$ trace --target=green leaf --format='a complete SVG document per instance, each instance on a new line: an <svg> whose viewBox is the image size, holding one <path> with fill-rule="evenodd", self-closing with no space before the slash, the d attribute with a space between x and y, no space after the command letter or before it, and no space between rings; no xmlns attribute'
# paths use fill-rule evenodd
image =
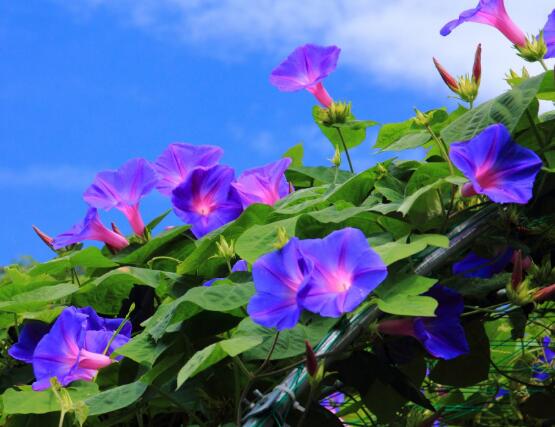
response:
<svg viewBox="0 0 555 427"><path fill-rule="evenodd" d="M361 144L366 139L366 127L375 125L377 122L369 121L356 121L352 115L349 122L354 124L346 124L346 126L336 127L323 125L318 119L318 112L319 106L315 106L313 109L313 117L316 123L322 132L335 148L339 148L340 151L344 151L342 140L343 140L348 149L353 148Z"/></svg>
<svg viewBox="0 0 555 427"><path fill-rule="evenodd" d="M275 250L274 244L277 242L277 229L283 226L289 236L294 236L296 224L298 217L293 217L283 220L274 222L269 224L259 225L255 225L247 230L237 239L235 249L240 258L252 264L255 261L261 256Z"/></svg>
<svg viewBox="0 0 555 427"><path fill-rule="evenodd" d="M447 163L441 162L442 163L437 162L433 163L424 163L412 174L406 185L406 194L409 195L421 188L428 185L433 184L438 180L449 176L449 168Z"/></svg>
<svg viewBox="0 0 555 427"><path fill-rule="evenodd" d="M270 360L278 360L293 357L303 353L305 350L305 339L315 345L324 337L337 321L337 319L329 318L323 318L315 315L310 317L311 321L308 325L301 323L297 324L294 328L281 331L278 338L276 345ZM263 337L263 342L250 350L243 356L247 359L258 359L262 360L266 358L275 338L276 330L272 328L266 328L255 323L250 318L246 318L241 321L237 328L236 336Z"/></svg>
<svg viewBox="0 0 555 427"><path fill-rule="evenodd" d="M30 275L37 275L42 273L55 274L59 273L74 267L103 268L109 268L116 267L119 265L103 255L99 249L95 247L89 247L62 257L56 258L50 261L34 266L30 271Z"/></svg>
<svg viewBox="0 0 555 427"><path fill-rule="evenodd" d="M172 211L172 209L169 209L164 212L158 216L156 217L147 224L146 227L149 231L150 232L164 220Z"/></svg>
<svg viewBox="0 0 555 427"><path fill-rule="evenodd" d="M549 78L547 72L538 76L528 79L518 86L491 100L465 113L441 131L441 137L449 144L456 141L465 141L472 138L491 124L501 123L508 127L509 132L516 130L518 125L526 111L534 101L545 79Z"/></svg>
<svg viewBox="0 0 555 427"><path fill-rule="evenodd" d="M177 388L181 387L185 381L201 372L222 360L228 356L234 357L250 349L259 345L262 341L262 337L244 336L239 337L235 337L215 343L195 353L179 371L177 377Z"/></svg>
<svg viewBox="0 0 555 427"><path fill-rule="evenodd" d="M420 147L429 142L431 138L430 134L426 131L418 131L420 132L410 133L403 136L399 139L388 146L382 149L382 151L401 151L414 148Z"/></svg>
<svg viewBox="0 0 555 427"><path fill-rule="evenodd" d="M537 96L538 99L550 101L555 101L555 84L554 71L552 70L544 73L545 77L542 82L538 91Z"/></svg>
<svg viewBox="0 0 555 427"><path fill-rule="evenodd" d="M386 265L390 265L402 259L404 259L419 253L427 247L427 246L448 247L449 241L446 236L434 234L425 234L421 235L416 235L412 237L410 243L407 243L405 238L397 239L399 240L374 247L374 250L379 254Z"/></svg>
<svg viewBox="0 0 555 427"><path fill-rule="evenodd" d="M157 340L156 342L150 334L148 330L146 330L141 333L133 337L128 343L123 346L118 348L114 353L117 355L121 355L129 358L142 365L152 366L159 356L172 345L173 341L169 337Z"/></svg>
<svg viewBox="0 0 555 427"><path fill-rule="evenodd" d="M303 163L304 151L303 143L299 143L290 148L283 154L282 158L290 158L292 161L290 167L302 167Z"/></svg>
<svg viewBox="0 0 555 427"><path fill-rule="evenodd" d="M247 304L254 293L254 285L252 282L248 283L234 283L228 280L220 280L218 283L211 286L201 286L190 289L183 297L184 300L195 304L205 310L212 311L227 312L243 306Z"/></svg>
<svg viewBox="0 0 555 427"><path fill-rule="evenodd" d="M336 168L332 167L316 166L318 167L300 166L291 166L286 172L287 179L295 183L304 179L306 182L304 186L308 186L313 187L322 184L330 184L334 182L336 173ZM343 170L339 170L336 183L342 183L352 176L352 173Z"/></svg>
<svg viewBox="0 0 555 427"><path fill-rule="evenodd" d="M130 253L125 252L114 258L123 264L142 265L144 264L150 259L157 255L168 245L175 241L182 240L187 244L190 243L190 239L184 237L184 233L191 227L188 224L164 231Z"/></svg>
<svg viewBox="0 0 555 427"><path fill-rule="evenodd" d="M60 405L57 398L51 389L38 392L32 390L30 386L21 386L21 390L9 389L4 392L2 396L3 408L4 415L23 414L43 414L51 412L60 411ZM84 400L98 393L98 387L95 383L79 381L73 383L66 389L74 403Z"/></svg>
<svg viewBox="0 0 555 427"><path fill-rule="evenodd" d="M419 295L425 292L435 284L438 280L417 275L389 276L374 292L377 296L376 302L380 310L392 314L408 316L426 316L433 317L438 304L436 300L430 297Z"/></svg>
<svg viewBox="0 0 555 427"><path fill-rule="evenodd" d="M326 198L329 202L333 203L338 201L347 202L356 205L361 205L368 196L374 185L376 174L375 167L373 167L353 176L342 184L335 187Z"/></svg>
<svg viewBox="0 0 555 427"><path fill-rule="evenodd" d="M57 285L45 286L34 289L27 292L23 292L12 296L11 300L0 302L0 311L16 312L35 311L43 307L46 303L61 299L70 295L77 291L79 288L77 285L68 283L63 283Z"/></svg>
<svg viewBox="0 0 555 427"><path fill-rule="evenodd" d="M136 402L144 393L146 391L147 385L139 381L119 386L107 390L86 399L85 403L89 408L89 416L104 414L124 408Z"/></svg>

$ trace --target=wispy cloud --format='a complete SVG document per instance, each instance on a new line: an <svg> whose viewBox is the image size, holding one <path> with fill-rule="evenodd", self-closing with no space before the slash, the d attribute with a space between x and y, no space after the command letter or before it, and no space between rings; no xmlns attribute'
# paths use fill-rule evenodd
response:
<svg viewBox="0 0 555 427"><path fill-rule="evenodd" d="M474 50L477 43L482 41L484 49L483 94L490 95L506 87L502 79L509 66L519 68L524 64L515 54L509 42L493 28L475 24L463 25L447 38L439 36L439 30L444 23L456 17L462 10L474 7L478 0L445 1L437 0L281 0L55 0L68 5L80 14L91 14L98 8L106 8L119 15L126 23L151 31L157 35L204 47L206 52L229 59L246 56L253 52L264 52L279 58L297 45L308 41L337 44L343 48L342 63L351 66L369 79L386 85L425 88L431 91L439 88L440 84L431 61L432 55L440 58L443 64L455 74L463 74L470 70ZM507 0L507 9L524 31L536 34L545 23L547 15L554 7L552 0L534 0L533 4L515 0Z"/></svg>
<svg viewBox="0 0 555 427"><path fill-rule="evenodd" d="M62 191L82 191L91 183L96 171L91 169L68 165L31 165L19 168L0 168L0 188L21 190L22 188L47 189Z"/></svg>

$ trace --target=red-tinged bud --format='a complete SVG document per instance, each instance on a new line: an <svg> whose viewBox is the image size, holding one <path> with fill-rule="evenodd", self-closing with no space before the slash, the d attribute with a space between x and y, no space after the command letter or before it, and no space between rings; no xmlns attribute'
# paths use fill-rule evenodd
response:
<svg viewBox="0 0 555 427"><path fill-rule="evenodd" d="M459 90L459 86L458 83L455 78L451 75L444 69L436 58L432 58L435 66L443 80L446 84L453 92L457 92Z"/></svg>
<svg viewBox="0 0 555 427"><path fill-rule="evenodd" d="M389 319L381 321L378 325L377 329L379 333L387 335L410 336L415 336L414 323L412 318L405 317L407 318L393 319Z"/></svg>
<svg viewBox="0 0 555 427"><path fill-rule="evenodd" d="M474 196L478 194L474 188L472 184L473 183L468 182L464 184L461 189L461 195L464 197L470 197Z"/></svg>
<svg viewBox="0 0 555 427"><path fill-rule="evenodd" d="M293 193L295 190L295 189L292 183L291 182L287 183L289 184L289 193Z"/></svg>
<svg viewBox="0 0 555 427"><path fill-rule="evenodd" d="M113 222L112 221L111 226L112 230L116 233L123 237L125 237L117 225Z"/></svg>
<svg viewBox="0 0 555 427"><path fill-rule="evenodd" d="M523 279L522 251L519 249L514 251L513 258L513 269L511 279L511 283L513 290L517 290Z"/></svg>
<svg viewBox="0 0 555 427"><path fill-rule="evenodd" d="M534 293L533 298L534 302L541 303L550 300L555 300L555 284L551 284L551 285L540 289Z"/></svg>
<svg viewBox="0 0 555 427"><path fill-rule="evenodd" d="M318 364L316 356L312 347L308 340L305 340L306 367L307 371L311 377L315 377L318 371Z"/></svg>
<svg viewBox="0 0 555 427"><path fill-rule="evenodd" d="M472 77L473 77L474 82L478 85L480 84L481 74L481 44L478 44L475 54Z"/></svg>
<svg viewBox="0 0 555 427"><path fill-rule="evenodd" d="M35 232L42 241L48 246L52 249L53 248L52 244L54 239L46 234L47 233L42 232L39 228L34 225L32 225L32 227Z"/></svg>

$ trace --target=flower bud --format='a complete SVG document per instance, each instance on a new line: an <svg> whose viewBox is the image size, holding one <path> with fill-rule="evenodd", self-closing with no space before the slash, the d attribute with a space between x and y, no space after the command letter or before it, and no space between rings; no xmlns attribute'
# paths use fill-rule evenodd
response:
<svg viewBox="0 0 555 427"><path fill-rule="evenodd" d="M529 62L535 62L543 60L543 59L547 52L547 46L544 39L543 31L540 31L539 37L530 36L526 38L526 43L522 46L514 46L517 50L517 54L525 60Z"/></svg>
<svg viewBox="0 0 555 427"><path fill-rule="evenodd" d="M331 126L337 124L345 123L352 118L351 103L338 101L339 102L332 102L328 108L324 108L318 107L316 111L316 121L326 126Z"/></svg>
<svg viewBox="0 0 555 427"><path fill-rule="evenodd" d="M318 371L318 362L316 356L312 347L309 341L305 339L305 351L306 361L305 363L307 371L312 378L314 378Z"/></svg>
<svg viewBox="0 0 555 427"><path fill-rule="evenodd" d="M513 256L513 269L511 277L511 283L512 289L516 291L521 283L523 279L522 253L520 249L514 251Z"/></svg>
<svg viewBox="0 0 555 427"><path fill-rule="evenodd" d="M474 81L477 85L479 85L481 80L481 44L478 44L475 54L475 58L474 60L472 76Z"/></svg>
<svg viewBox="0 0 555 427"><path fill-rule="evenodd" d="M555 298L555 284L552 284L548 286L540 289L535 292L533 296L533 300L538 303L541 303L550 300L554 300Z"/></svg>
<svg viewBox="0 0 555 427"><path fill-rule="evenodd" d="M416 114L415 118L413 119L416 124L422 126L429 126L430 123L432 118L432 114L430 113L424 113L417 109L417 108L413 108Z"/></svg>
<svg viewBox="0 0 555 427"><path fill-rule="evenodd" d="M521 75L520 75L513 70L511 68L509 71L506 75L505 79L509 85L513 88L518 86L519 85L524 81L530 78L530 75L526 67L522 67Z"/></svg>
<svg viewBox="0 0 555 427"><path fill-rule="evenodd" d="M234 242L232 239L229 243L222 234L219 240L220 241L216 243L216 245L218 256L227 260L231 260L235 255Z"/></svg>
<svg viewBox="0 0 555 427"><path fill-rule="evenodd" d="M277 230L277 239L275 243L273 245L276 249L280 249L286 245L290 239L286 230L284 227L280 226Z"/></svg>
<svg viewBox="0 0 555 427"><path fill-rule="evenodd" d="M458 88L458 84L454 77L450 74L443 67L435 57L434 56L433 61L435 66L444 82L453 92L457 92Z"/></svg>
<svg viewBox="0 0 555 427"><path fill-rule="evenodd" d="M334 155L330 160L333 165L337 168L341 165L341 153L338 146L335 149Z"/></svg>
<svg viewBox="0 0 555 427"><path fill-rule="evenodd" d="M113 222L112 221L111 226L112 230L119 235L124 237L123 233L121 231L117 225Z"/></svg>
<svg viewBox="0 0 555 427"><path fill-rule="evenodd" d="M32 225L32 227L35 232L38 236L46 245L52 249L53 248L52 244L54 239L45 233L40 230L39 228L34 225Z"/></svg>

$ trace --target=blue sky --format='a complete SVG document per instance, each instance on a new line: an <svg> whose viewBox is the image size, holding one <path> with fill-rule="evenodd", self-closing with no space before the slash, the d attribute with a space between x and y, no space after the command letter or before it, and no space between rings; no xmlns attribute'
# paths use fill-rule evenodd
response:
<svg viewBox="0 0 555 427"><path fill-rule="evenodd" d="M328 17L301 11L294 17L286 10L280 11L296 20L294 31L281 25L279 11L262 9L276 4L262 0L260 14L240 18L248 20L238 26L234 13L240 13L243 1L191 2L161 0L157 3L144 0L114 2L115 6L103 0L27 0L0 2L0 137L2 152L0 159L0 189L4 200L0 215L0 264L7 264L26 254L42 261L52 256L31 231L31 223L54 235L64 231L83 217L86 207L80 196L97 171L116 168L132 156L154 160L168 144L176 141L220 145L226 150L223 161L240 170L275 160L289 147L304 140L307 163L324 165L333 152L311 121L312 97L307 93L280 93L268 83L268 74L292 48L305 42L336 43L343 48L339 68L325 83L334 98L351 100L357 117L386 122L408 119L414 105L422 109L454 104L446 99L447 91L437 82L427 49L421 59L401 58L396 62L390 59L391 51L406 47L392 38L381 54L374 45L381 41L364 34L354 14L337 31ZM475 34L464 32L451 46L441 40L446 62L457 69L461 63L468 67L476 40ZM169 207L169 201L154 192L143 203L144 217L148 220ZM355 154L359 168L374 162L370 138ZM123 217L114 212L103 216L107 224L113 218L126 230ZM461 62L449 52L459 45L467 58ZM484 34L500 42L492 30ZM370 37L369 47L364 47L364 37ZM428 28L430 22L421 22L422 28ZM410 40L416 50L419 40ZM391 2L403 6L404 0ZM262 15L268 22L259 22Z"/></svg>

